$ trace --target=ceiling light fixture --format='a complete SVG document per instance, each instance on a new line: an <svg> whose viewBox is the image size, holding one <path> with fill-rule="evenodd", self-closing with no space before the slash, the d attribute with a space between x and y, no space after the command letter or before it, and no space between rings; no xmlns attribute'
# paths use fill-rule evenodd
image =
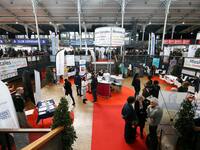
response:
<svg viewBox="0 0 200 150"><path fill-rule="evenodd" d="M18 24L18 22L16 20L16 24Z"/></svg>
<svg viewBox="0 0 200 150"><path fill-rule="evenodd" d="M151 25L151 21L147 24Z"/></svg>
<svg viewBox="0 0 200 150"><path fill-rule="evenodd" d="M51 20L49 23L50 24L52 24Z"/></svg>
<svg viewBox="0 0 200 150"><path fill-rule="evenodd" d="M185 22L182 22L182 24L185 24Z"/></svg>

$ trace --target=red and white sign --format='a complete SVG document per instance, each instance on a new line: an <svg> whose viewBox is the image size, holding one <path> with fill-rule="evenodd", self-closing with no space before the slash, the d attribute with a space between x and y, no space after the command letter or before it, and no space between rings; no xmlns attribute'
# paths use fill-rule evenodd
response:
<svg viewBox="0 0 200 150"><path fill-rule="evenodd" d="M166 39L164 42L164 44L173 44L177 45L175 44L180 45L187 45L191 44L191 40L185 39L175 39L177 40L170 39Z"/></svg>

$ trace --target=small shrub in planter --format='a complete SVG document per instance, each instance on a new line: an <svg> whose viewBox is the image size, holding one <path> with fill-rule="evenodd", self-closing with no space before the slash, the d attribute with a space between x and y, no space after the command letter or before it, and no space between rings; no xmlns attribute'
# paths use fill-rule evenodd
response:
<svg viewBox="0 0 200 150"><path fill-rule="evenodd" d="M62 97L58 106L56 109L55 113L54 113L52 129L54 129L63 125L64 129L62 132L62 138L63 150L73 150L72 146L77 137L76 134L76 133L72 124L73 122L72 118L71 118L68 106L68 103L65 97Z"/></svg>
<svg viewBox="0 0 200 150"><path fill-rule="evenodd" d="M176 120L175 121L175 125L174 125L177 130L179 134L179 137L177 145L179 148L179 150L192 150L193 144L193 135L194 131L193 130L194 124L194 120L193 120L195 113L195 108L191 102L192 101L186 100L184 100L181 104L180 110L177 112L178 116Z"/></svg>

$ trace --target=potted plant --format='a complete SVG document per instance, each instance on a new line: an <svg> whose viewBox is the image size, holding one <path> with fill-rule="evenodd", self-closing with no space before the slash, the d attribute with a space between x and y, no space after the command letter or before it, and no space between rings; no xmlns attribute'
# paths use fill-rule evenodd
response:
<svg viewBox="0 0 200 150"><path fill-rule="evenodd" d="M51 68L47 68L46 75L46 80L45 78L46 84L47 84L51 85L54 81L53 73Z"/></svg>
<svg viewBox="0 0 200 150"><path fill-rule="evenodd" d="M184 100L181 104L180 110L179 110L177 114L178 116L176 120L175 121L175 127L177 130L179 134L178 142L177 143L177 147L181 150L192 150L193 144L193 136L194 130L193 132L194 124L194 120L193 120L195 113L195 108L193 104L188 100Z"/></svg>
<svg viewBox="0 0 200 150"><path fill-rule="evenodd" d="M195 57L199 58L200 56L200 48L198 48L195 53Z"/></svg>
<svg viewBox="0 0 200 150"><path fill-rule="evenodd" d="M76 134L76 133L72 124L73 122L68 109L68 103L65 97L62 97L58 106L54 114L53 121L52 129L54 129L63 125L64 129L62 132L62 139L63 149L66 150L72 150L72 146L77 137Z"/></svg>

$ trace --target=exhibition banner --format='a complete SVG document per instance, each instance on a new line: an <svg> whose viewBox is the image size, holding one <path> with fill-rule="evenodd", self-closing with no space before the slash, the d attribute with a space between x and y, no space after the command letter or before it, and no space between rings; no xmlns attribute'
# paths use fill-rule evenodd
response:
<svg viewBox="0 0 200 150"><path fill-rule="evenodd" d="M35 80L35 92L34 97L35 95L35 104L37 104L40 100L41 102L41 85L40 72L39 72L36 70L34 70Z"/></svg>
<svg viewBox="0 0 200 150"><path fill-rule="evenodd" d="M17 70L17 69L25 67L27 67L27 63L26 58L14 58L12 59L8 59L0 60L0 80L2 80L13 77L18 75Z"/></svg>
<svg viewBox="0 0 200 150"><path fill-rule="evenodd" d="M51 45L52 55L56 55L56 51L55 42L55 33L53 31L51 34Z"/></svg>
<svg viewBox="0 0 200 150"><path fill-rule="evenodd" d="M80 70L79 74L82 76L85 75L86 71L86 60L80 60L79 63Z"/></svg>
<svg viewBox="0 0 200 150"><path fill-rule="evenodd" d="M1 81L0 82L0 89L1 93L0 100L0 126L1 130L3 128L19 128L19 125L16 112L11 95L9 90L7 86Z"/></svg>
<svg viewBox="0 0 200 150"><path fill-rule="evenodd" d="M65 55L65 60L66 64L65 62L66 66L75 66L75 59L74 55Z"/></svg>
<svg viewBox="0 0 200 150"><path fill-rule="evenodd" d="M122 46L124 45L125 37L125 30L124 28L116 27L99 27L101 28L96 28L95 31L95 45L98 46Z"/></svg>
<svg viewBox="0 0 200 150"><path fill-rule="evenodd" d="M184 63L184 67L191 68L192 69L196 69L200 70L200 59L198 58L185 58Z"/></svg>
<svg viewBox="0 0 200 150"><path fill-rule="evenodd" d="M195 55L196 50L199 48L200 48L200 45L189 45L188 52L188 57L194 57Z"/></svg>
<svg viewBox="0 0 200 150"><path fill-rule="evenodd" d="M191 40L185 39L175 39L177 40L170 39L166 39L165 41L164 39L164 44L169 45L167 44L171 44L174 45L172 44L177 45L187 45L191 44Z"/></svg>
<svg viewBox="0 0 200 150"><path fill-rule="evenodd" d="M64 52L66 51L63 50L59 52L58 52L56 56L56 70L57 76L64 75L64 62L65 64L64 57Z"/></svg>
<svg viewBox="0 0 200 150"><path fill-rule="evenodd" d="M150 55L155 55L155 34L153 33L151 33L151 44Z"/></svg>

